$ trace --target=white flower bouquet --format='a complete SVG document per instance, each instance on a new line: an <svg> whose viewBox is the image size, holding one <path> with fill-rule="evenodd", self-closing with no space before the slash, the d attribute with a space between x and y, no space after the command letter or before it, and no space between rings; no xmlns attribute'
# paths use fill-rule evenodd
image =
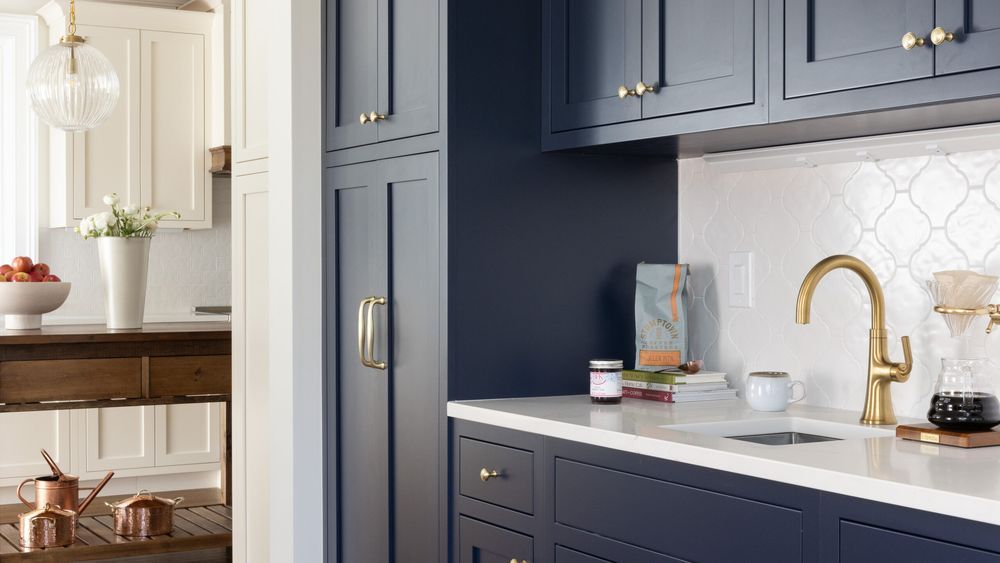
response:
<svg viewBox="0 0 1000 563"><path fill-rule="evenodd" d="M151 214L149 207L141 208L136 205L121 206L118 194L113 193L103 196L103 203L111 207L111 211L102 212L84 218L75 230L82 235L84 239L103 237L141 238L151 238L158 227L158 223L166 217L180 218L180 214L176 212L168 212Z"/></svg>

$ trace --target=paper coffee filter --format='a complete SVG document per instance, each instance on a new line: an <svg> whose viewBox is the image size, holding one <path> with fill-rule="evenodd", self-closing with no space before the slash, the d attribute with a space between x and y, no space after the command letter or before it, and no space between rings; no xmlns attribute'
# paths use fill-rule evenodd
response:
<svg viewBox="0 0 1000 563"><path fill-rule="evenodd" d="M927 283L936 305L948 307L974 309L986 307L998 288L998 277L965 270L952 270L933 273L934 279ZM945 320L953 337L962 336L976 317L971 315L944 314Z"/></svg>

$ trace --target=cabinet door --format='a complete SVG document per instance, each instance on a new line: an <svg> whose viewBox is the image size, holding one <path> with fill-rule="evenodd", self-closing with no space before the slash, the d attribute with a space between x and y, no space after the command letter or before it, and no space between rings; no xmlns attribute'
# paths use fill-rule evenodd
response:
<svg viewBox="0 0 1000 563"><path fill-rule="evenodd" d="M438 131L439 39L439 11L438 0L379 0L378 61L378 112L387 118L376 123L378 142Z"/></svg>
<svg viewBox="0 0 1000 563"><path fill-rule="evenodd" d="M520 563L533 561L533 539L528 536L463 516L459 516L459 554L458 559L459 563L509 563L513 561Z"/></svg>
<svg viewBox="0 0 1000 563"><path fill-rule="evenodd" d="M642 79L646 84L657 84L656 90L641 97L642 117L647 118L745 104L754 103L754 0L706 0L695 2L684 0L643 0L643 22Z"/></svg>
<svg viewBox="0 0 1000 563"><path fill-rule="evenodd" d="M548 42L551 131L560 131L639 119L641 115L641 103L638 97L632 96L621 99L618 94L619 86L634 88L641 76L642 9L641 0L551 0L551 12L548 29Z"/></svg>
<svg viewBox="0 0 1000 563"><path fill-rule="evenodd" d="M388 343L387 371L373 375L387 378L390 383L390 477L393 547L397 560L422 561L440 561L444 559L439 552L440 497L445 493L439 487L442 420L440 383L442 379L440 339L443 330L440 315L440 259L438 154L423 155L383 161L380 187L387 203L381 207L387 222L387 246L379 250L388 257L387 279L376 281L376 286L388 287L388 304L383 317L376 321L379 328L391 326L391 332L383 331Z"/></svg>
<svg viewBox="0 0 1000 563"><path fill-rule="evenodd" d="M142 134L141 150L142 203L155 211L178 211L181 215L180 221L166 221L164 226L186 226L184 222L198 222L210 219L210 203L206 196L206 185L210 180L205 158L207 150L205 135L205 57L204 36L184 33L143 31L141 35L141 76L142 99L141 110Z"/></svg>
<svg viewBox="0 0 1000 563"><path fill-rule="evenodd" d="M0 430L3 436L3 445L0 451L0 486L17 485L22 479L48 473L49 469L39 453L39 448L44 448L65 471L69 472L71 467L69 411L38 411L40 412L0 413Z"/></svg>
<svg viewBox="0 0 1000 563"><path fill-rule="evenodd" d="M231 91L233 108L232 121L232 153L234 162L245 162L268 157L267 138L268 134L267 81L268 72L269 20L268 6L271 0L234 0L232 31L233 38L232 71L233 82Z"/></svg>
<svg viewBox="0 0 1000 563"><path fill-rule="evenodd" d="M877 2L866 0L784 0L785 59L784 97L789 98L930 77L934 71L933 50L928 39L924 46L907 51L901 47L901 39L908 31L925 38L934 26L934 0L881 0Z"/></svg>
<svg viewBox="0 0 1000 563"><path fill-rule="evenodd" d="M140 32L136 30L101 26L79 25L77 34L86 37L88 44L98 49L109 59L118 75L120 86L119 100L110 117L101 126L86 132L70 134L72 149L67 164L67 176L71 181L73 218L79 220L89 215L108 210L102 201L104 194L117 192L124 204L141 204L139 139L140 133Z"/></svg>
<svg viewBox="0 0 1000 563"><path fill-rule="evenodd" d="M220 462L221 435L219 403L199 403L180 405L159 405L154 407L155 449L155 465L159 467Z"/></svg>
<svg viewBox="0 0 1000 563"><path fill-rule="evenodd" d="M85 410L84 422L82 431L84 443L84 465L85 473L80 477L87 477L89 473L123 469L149 468L155 466L154 449L154 407L112 407L114 408L90 409Z"/></svg>
<svg viewBox="0 0 1000 563"><path fill-rule="evenodd" d="M371 0L328 0L327 8L326 45L326 104L327 151L377 142L379 128L370 122L362 123L358 117L379 109L378 58L378 3Z"/></svg>
<svg viewBox="0 0 1000 563"><path fill-rule="evenodd" d="M937 0L937 10L936 25L954 34L955 38L952 42L946 42L935 48L936 70L937 75L990 68L1000 66L1000 3L993 0Z"/></svg>
<svg viewBox="0 0 1000 563"><path fill-rule="evenodd" d="M385 257L375 258L380 249L384 249L384 234L380 236L375 225L385 224L378 205L378 163L366 163L328 170L325 199L326 217L327 279L333 283L328 288L328 319L333 319L328 350L336 350L335 371L328 376L328 418L331 424L326 435L337 437L337 444L330 447L337 457L330 465L327 490L335 496L330 505L339 507L338 521L331 520L330 537L339 537L340 560L347 561L386 562L390 560L387 533L389 529L389 442L388 379L385 373L362 365L358 356L359 339L363 335L358 306L368 297L375 295L385 296L384 287L377 287L377 281L385 278ZM377 349L381 355L385 347L380 345ZM384 327L382 315L377 321Z"/></svg>

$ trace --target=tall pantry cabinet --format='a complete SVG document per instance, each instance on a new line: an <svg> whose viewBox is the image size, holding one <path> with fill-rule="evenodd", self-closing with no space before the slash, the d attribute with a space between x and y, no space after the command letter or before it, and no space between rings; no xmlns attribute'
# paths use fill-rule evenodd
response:
<svg viewBox="0 0 1000 563"><path fill-rule="evenodd" d="M326 0L324 232L325 260L326 425L327 561L437 562L449 559L447 400L585 392L587 359L600 356L624 356L631 349L632 295L636 262L676 260L676 166L668 159L601 155L541 154L538 124L541 117L541 6L536 3L476 3L442 0Z"/></svg>
<svg viewBox="0 0 1000 563"><path fill-rule="evenodd" d="M234 526L233 533L233 556L235 561L264 562L269 561L268 400L268 245L268 133L267 80L269 0L231 0L231 111L232 147L233 323L233 423L232 434L234 458L233 489Z"/></svg>

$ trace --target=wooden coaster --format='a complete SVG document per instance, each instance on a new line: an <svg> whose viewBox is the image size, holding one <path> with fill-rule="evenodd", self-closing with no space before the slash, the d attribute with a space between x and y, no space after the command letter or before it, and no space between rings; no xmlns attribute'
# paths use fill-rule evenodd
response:
<svg viewBox="0 0 1000 563"><path fill-rule="evenodd" d="M994 446L1000 446L1000 430L994 429L972 432L941 429L930 423L912 425L899 425L896 429L896 436L905 439L923 442L967 448Z"/></svg>

